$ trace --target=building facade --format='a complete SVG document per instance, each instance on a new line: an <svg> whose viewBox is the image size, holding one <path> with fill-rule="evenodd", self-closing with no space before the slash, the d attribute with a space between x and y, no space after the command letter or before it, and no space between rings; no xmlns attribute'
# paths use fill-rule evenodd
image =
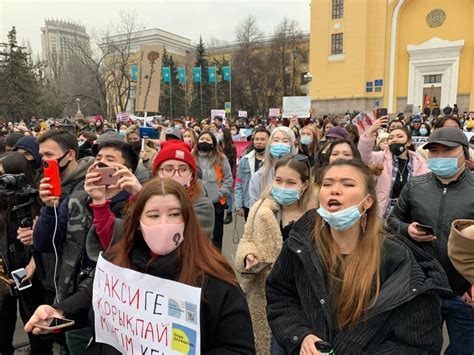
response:
<svg viewBox="0 0 474 355"><path fill-rule="evenodd" d="M62 71L66 70L73 59L73 57L83 50L90 52L90 41L86 31L85 27L70 21L56 20L45 20L45 27L41 27L42 55L43 60L47 63L46 74L48 78L56 78Z"/></svg>
<svg viewBox="0 0 474 355"><path fill-rule="evenodd" d="M349 110L370 110L376 107L387 107L389 113L409 112L438 104L441 108L456 103L461 111L474 110L474 0L311 0L310 71L313 77L310 88L313 106L318 114L339 113Z"/></svg>

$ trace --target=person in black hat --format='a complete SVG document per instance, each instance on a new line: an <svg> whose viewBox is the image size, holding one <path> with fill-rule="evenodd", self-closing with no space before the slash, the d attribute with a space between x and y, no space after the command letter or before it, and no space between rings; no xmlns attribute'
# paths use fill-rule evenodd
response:
<svg viewBox="0 0 474 355"><path fill-rule="evenodd" d="M445 127L437 129L433 132L424 147L428 152L428 164L432 173L415 177L414 175L401 191L398 201L389 219L388 225L394 233L402 235L411 241L410 245L415 249L420 248L438 260L444 269L454 295L442 297L442 316L447 325L450 342L445 354L472 354L474 350L474 313L472 296L469 292L471 285L454 267L449 257L447 248L451 225L454 220L461 219L474 219L474 173L467 169L465 162L469 159L468 140L462 131L457 128Z"/></svg>

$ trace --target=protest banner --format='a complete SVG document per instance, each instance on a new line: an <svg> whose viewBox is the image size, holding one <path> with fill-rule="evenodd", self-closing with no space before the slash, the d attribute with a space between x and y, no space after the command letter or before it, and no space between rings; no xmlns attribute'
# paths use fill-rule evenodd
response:
<svg viewBox="0 0 474 355"><path fill-rule="evenodd" d="M137 87L136 106L134 110L144 112L159 112L159 102L161 78L161 71L162 56L164 48L163 45L154 45L140 45L138 68L138 78Z"/></svg>
<svg viewBox="0 0 474 355"><path fill-rule="evenodd" d="M270 108L269 111L269 117L280 117L280 109L278 108Z"/></svg>
<svg viewBox="0 0 474 355"><path fill-rule="evenodd" d="M291 118L292 116L296 116L299 118L309 118L311 111L311 97L307 96L291 96L287 97L283 97L283 111L282 118Z"/></svg>
<svg viewBox="0 0 474 355"><path fill-rule="evenodd" d="M191 355L200 354L200 309L201 289L176 282L159 278L115 265L105 260L101 254L98 261L95 274L93 288L93 306L95 317L95 336L97 342L111 345L123 354L138 355L147 354L187 354Z"/></svg>
<svg viewBox="0 0 474 355"><path fill-rule="evenodd" d="M412 142L416 149L417 148L423 145L428 142L428 137L422 136L415 136L413 137L412 138Z"/></svg>

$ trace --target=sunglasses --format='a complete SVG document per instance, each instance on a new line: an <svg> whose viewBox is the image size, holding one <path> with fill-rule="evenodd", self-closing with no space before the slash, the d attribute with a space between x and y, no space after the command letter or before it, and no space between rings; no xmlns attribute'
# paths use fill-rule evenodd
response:
<svg viewBox="0 0 474 355"><path fill-rule="evenodd" d="M305 162L309 170L311 169L309 162L309 158L305 155L301 154L291 155L293 154L287 154L285 155L281 155L280 158L281 159L285 158L290 157L297 161L304 162Z"/></svg>

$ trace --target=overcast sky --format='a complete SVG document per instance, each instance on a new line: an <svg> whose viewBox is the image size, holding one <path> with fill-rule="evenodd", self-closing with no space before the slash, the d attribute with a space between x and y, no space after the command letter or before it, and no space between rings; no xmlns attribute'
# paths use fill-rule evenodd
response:
<svg viewBox="0 0 474 355"><path fill-rule="evenodd" d="M205 40L213 37L228 41L235 40L235 29L247 16L251 15L255 17L260 28L267 33L272 32L276 25L286 17L299 22L301 30L310 31L310 0L255 0L251 1L219 0L210 1L196 0L151 0L131 1L100 0L94 1L84 0L80 1L74 0L51 1L33 0L0 0L0 42L6 41L6 35L12 26L16 26L19 43L23 40L30 40L34 53L41 54L41 36L40 27L44 26L45 19L70 19L86 26L86 30L91 34L101 34L111 22L118 23L120 11L135 11L138 18L145 28L159 28L191 39L195 44L201 34Z"/></svg>

